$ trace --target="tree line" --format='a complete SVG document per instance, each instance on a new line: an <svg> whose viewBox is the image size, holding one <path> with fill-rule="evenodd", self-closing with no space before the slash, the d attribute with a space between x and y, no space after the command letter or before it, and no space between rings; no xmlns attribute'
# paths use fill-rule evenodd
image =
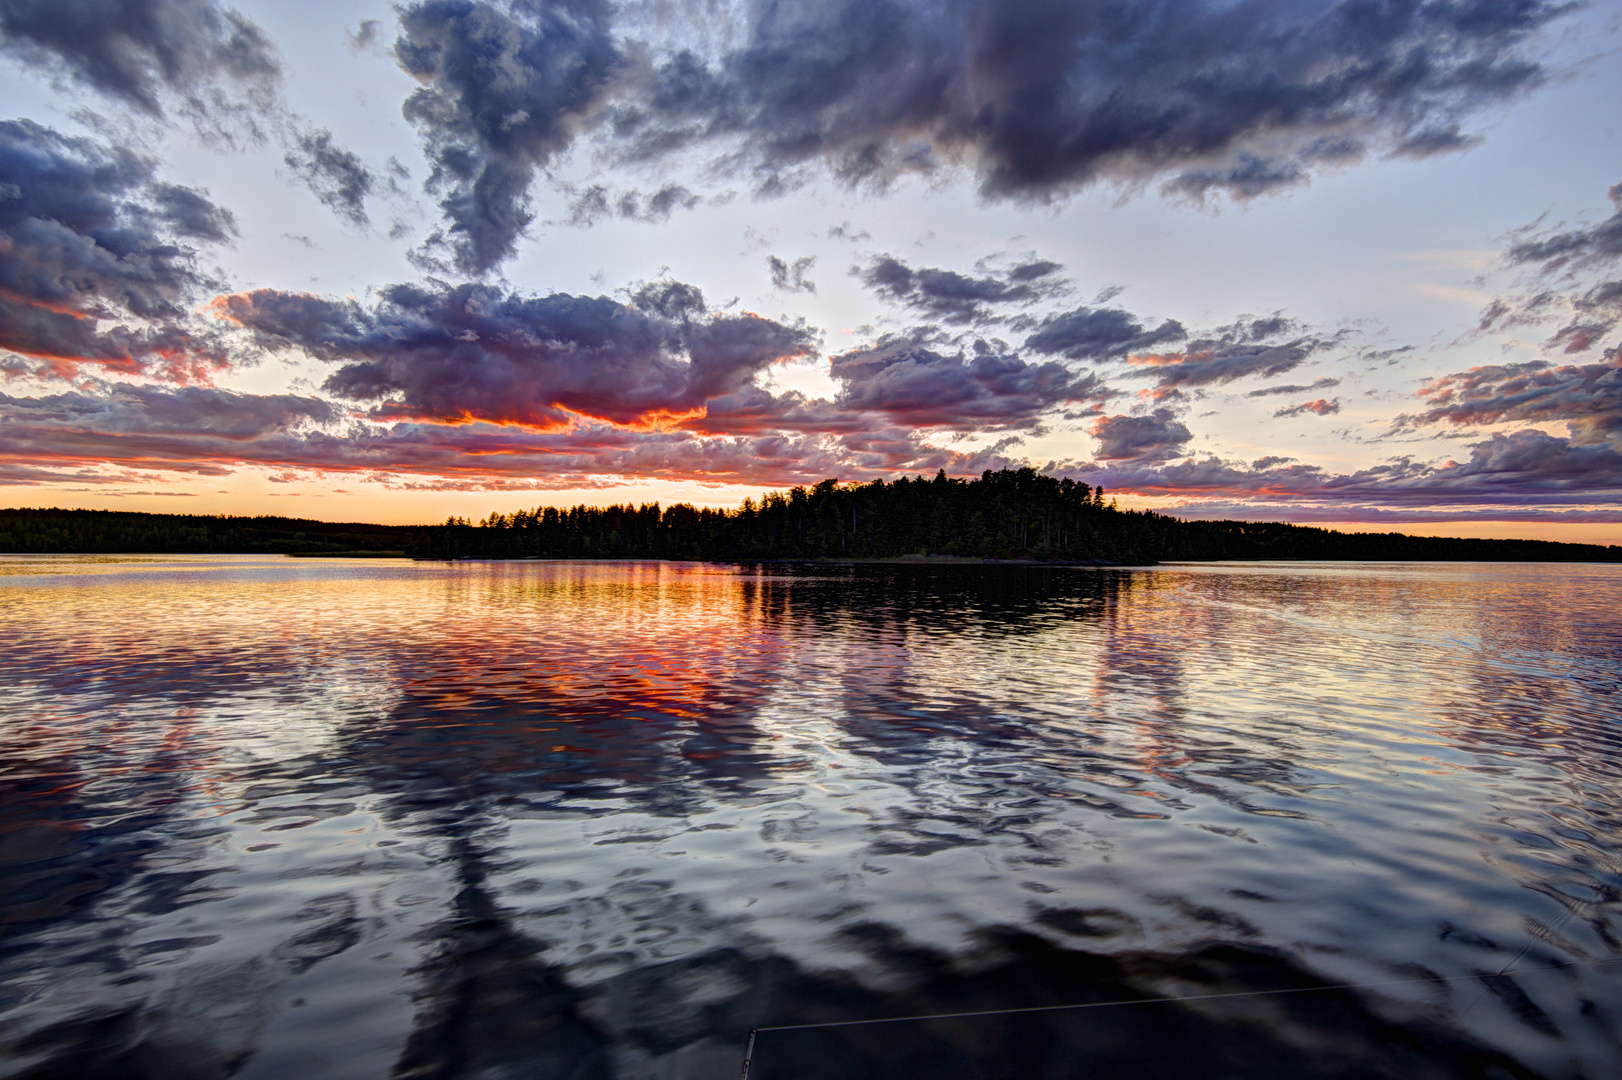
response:
<svg viewBox="0 0 1622 1080"><path fill-rule="evenodd" d="M689 504L560 508L544 507L508 515L494 514L476 524L454 518L421 534L412 551L427 557L640 557L744 560L763 559L876 558L938 554L996 558L1111 559L1134 550L1131 516L1104 504L1102 490L1068 479L1056 479L1027 469L985 473L979 480L907 478L849 486L832 479L747 500L735 510L693 507Z"/></svg>
<svg viewBox="0 0 1622 1080"><path fill-rule="evenodd" d="M833 479L747 500L737 509L702 508L688 504L540 507L472 522L458 517L432 526L395 526L317 522L275 517L193 516L74 510L0 510L0 552L121 552L327 554L401 552L420 558L654 558L747 561L928 556L1133 564L1181 560L1290 559L1303 560L1622 561L1622 547L1538 541L1417 537L1398 533L1348 533L1281 523L1185 520L1149 511L1120 510L1101 488L1024 469L986 472L976 479L914 477L843 485Z"/></svg>
<svg viewBox="0 0 1622 1080"><path fill-rule="evenodd" d="M402 553L416 533L418 528L358 523L335 523L270 516L187 515L76 509L0 509L0 552L40 554L62 553L181 554L275 554Z"/></svg>

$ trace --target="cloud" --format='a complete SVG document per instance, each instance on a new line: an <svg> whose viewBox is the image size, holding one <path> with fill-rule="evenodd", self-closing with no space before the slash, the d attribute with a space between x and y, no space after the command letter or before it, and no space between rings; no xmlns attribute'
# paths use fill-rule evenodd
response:
<svg viewBox="0 0 1622 1080"><path fill-rule="evenodd" d="M669 218L674 209L691 209L699 203L699 197L680 184L669 183L648 196L646 202L638 212L628 215L649 222L662 222Z"/></svg>
<svg viewBox="0 0 1622 1080"><path fill-rule="evenodd" d="M1604 337L1622 321L1622 280L1603 281L1571 300L1573 316L1568 324L1558 330L1546 344L1569 354L1587 351L1601 342ZM1614 356L1619 351L1614 347L1606 354Z"/></svg>
<svg viewBox="0 0 1622 1080"><path fill-rule="evenodd" d="M534 174L570 146L579 128L603 102L620 59L610 27L611 7L607 0L538 0L534 2L488 3L481 0L422 0L397 9L401 26L394 53L402 69L422 84L404 103L404 116L418 128L433 167L426 188L441 195L440 206L449 224L429 238L422 253L426 261L444 258L465 275L482 275L510 256L532 219L528 192Z"/></svg>
<svg viewBox="0 0 1622 1080"><path fill-rule="evenodd" d="M1579 442L1587 444L1609 439L1622 443L1622 369L1616 362L1556 367L1541 360L1518 364L1480 366L1434 379L1423 385L1418 394L1431 405L1424 413L1399 418L1405 424L1445 423L1470 426L1516 421L1533 423L1567 421Z"/></svg>
<svg viewBox="0 0 1622 1080"><path fill-rule="evenodd" d="M1311 148L1286 158L1269 158L1245 151L1239 152L1235 161L1214 167L1188 169L1167 180L1162 186L1164 194L1182 197L1198 205L1204 205L1213 195L1222 194L1241 202L1294 188L1307 186L1311 179L1311 167L1328 159L1357 160L1362 154L1362 145L1352 138L1331 141L1332 153L1324 154Z"/></svg>
<svg viewBox="0 0 1622 1080"><path fill-rule="evenodd" d="M1533 34L1568 8L1554 0L1481 0L1372 7L1357 0L1286 4L1180 0L1152 4L1019 0L924 4L895 0L834 0L818 4L771 4L752 8L742 45L708 57L686 49L665 53L613 107L609 127L631 157L655 158L692 145L719 142L770 180L819 161L848 183L882 184L905 173L931 173L960 161L977 172L985 196L1043 199L1104 180L1132 184L1161 176L1173 195L1201 197L1218 189L1239 200L1303 183L1315 168L1339 166L1372 153L1423 156L1471 144L1462 124L1469 116L1541 83L1545 72L1528 51Z"/></svg>
<svg viewBox="0 0 1622 1080"><path fill-rule="evenodd" d="M313 129L296 134L284 157L284 162L299 176L322 203L353 225L365 227L369 222L364 203L376 185L376 178L355 153L334 144L331 133L324 129Z"/></svg>
<svg viewBox="0 0 1622 1080"><path fill-rule="evenodd" d="M930 318L953 324L992 322L999 305L1023 306L1055 295L1068 287L1068 282L1057 276L1062 267L1055 263L1032 259L1004 271L995 271L976 276L935 268L914 269L892 255L879 255L855 271L864 285L885 299L898 303Z"/></svg>
<svg viewBox="0 0 1622 1080"><path fill-rule="evenodd" d="M1298 502L1269 503L1201 499L1165 508L1159 512L1186 519L1352 523L1392 526L1419 523L1471 522L1480 521L1559 524L1622 523L1622 510L1599 507L1572 508L1496 507L1487 512L1481 509L1457 509L1391 508L1351 503L1304 506Z"/></svg>
<svg viewBox="0 0 1622 1080"><path fill-rule="evenodd" d="M835 416L848 424L844 431L755 430L722 435L678 426L643 430L589 420L551 431L487 423L367 422L334 402L295 394L251 395L212 388L111 385L33 398L0 395L0 482L12 484L125 484L164 472L216 477L245 466L280 471L356 474L394 486L476 490L566 488L655 479L780 486L835 476L857 481L941 469L957 476L1024 463L1007 452L1017 441L1004 440L974 451L956 451L932 444L914 428L873 422L873 416L788 394L776 399L756 388L737 391L732 400L754 395L774 421L800 408L814 428ZM1281 518L1355 520L1356 514L1412 512L1493 518L1533 511L1577 515L1615 504L1622 489L1622 454L1610 443L1587 445L1532 429L1492 437L1471 446L1468 460L1431 464L1401 458L1345 475L1275 457L1248 465L1182 456L1189 434L1168 409L1145 416L1102 417L1094 428L1102 449L1097 462L1050 467L1125 494L1172 496L1216 506L1224 500L1287 507Z"/></svg>
<svg viewBox="0 0 1622 1080"><path fill-rule="evenodd" d="M162 118L170 107L193 120L204 133L234 143L239 137L261 138L254 116L268 108L281 73L276 47L258 26L239 13L210 0L119 0L103 3L64 3L59 0L7 0L0 4L0 46L29 63L44 66L149 115Z"/></svg>
<svg viewBox="0 0 1622 1080"><path fill-rule="evenodd" d="M1258 388L1247 393L1245 397L1254 398L1268 396L1274 396L1293 395L1330 388L1341 384L1339 379L1328 377L1322 377L1309 384L1289 384Z"/></svg>
<svg viewBox="0 0 1622 1080"><path fill-rule="evenodd" d="M1189 429L1179 421L1171 410L1160 407L1146 416L1118 415L1101 417L1092 424L1089 431L1100 443L1097 457L1103 461L1156 462L1182 456L1183 448L1193 437Z"/></svg>
<svg viewBox="0 0 1622 1080"><path fill-rule="evenodd" d="M354 32L346 31L345 36L351 51L358 53L374 51L381 47L383 40L383 33L380 20L374 19L361 20Z"/></svg>
<svg viewBox="0 0 1622 1080"><path fill-rule="evenodd" d="M816 256L805 256L797 259L790 265L777 256L768 256L768 268L773 288L782 291L816 293L816 286L804 276L816 262Z"/></svg>
<svg viewBox="0 0 1622 1080"><path fill-rule="evenodd" d="M1328 400L1320 398L1316 400L1307 402L1293 406L1280 408L1274 414L1274 418L1283 418L1299 416L1305 413L1311 413L1320 417L1335 414L1340 411L1340 404L1338 400Z"/></svg>
<svg viewBox="0 0 1622 1080"><path fill-rule="evenodd" d="M211 0L106 0L90 3L58 3L51 0L0 0L0 46L28 63L58 73L155 119L167 120L171 111L187 117L206 141L233 147L273 137L283 144L285 162L326 206L353 224L366 225L364 201L376 186L377 178L354 153L334 144L330 131L307 128L288 110L280 94L281 67L276 47L263 30L240 13ZM377 21L363 22L360 37L376 36Z"/></svg>
<svg viewBox="0 0 1622 1080"><path fill-rule="evenodd" d="M164 182L154 182L149 185L147 193L158 221L176 236L208 242L225 243L236 239L237 231L234 215L228 210L213 203L204 191Z"/></svg>
<svg viewBox="0 0 1622 1080"><path fill-rule="evenodd" d="M1572 420L1574 433L1586 439L1622 429L1622 400L1616 389L1616 365L1622 362L1622 340L1608 338L1622 322L1622 280L1602 276L1622 255L1622 183L1608 191L1618 211L1597 226L1535 233L1524 229L1505 257L1510 264L1535 264L1524 292L1494 298L1482 312L1475 333L1509 333L1520 327L1550 327L1550 336L1541 343L1544 350L1571 356L1598 349L1605 362L1586 366L1557 366L1542 360L1521 364L1484 366L1430 381L1419 392L1432 400L1433 409L1418 417L1399 417L1401 423L1445 421L1466 424L1524 421Z"/></svg>
<svg viewBox="0 0 1622 1080"><path fill-rule="evenodd" d="M377 417L458 421L479 420L552 428L570 427L580 416L630 426L658 425L703 411L706 400L739 390L770 364L810 354L814 338L808 330L749 315L703 315L703 295L693 286L665 281L638 292L651 305L644 309L600 296L526 296L480 285L396 285L380 291L376 305L266 289L219 298L217 312L249 329L267 348L297 348L340 367L322 384L327 393L373 403Z"/></svg>
<svg viewBox="0 0 1622 1080"><path fill-rule="evenodd" d="M569 204L569 224L579 227L589 227L613 215L609 189L603 185L591 185L579 193Z"/></svg>
<svg viewBox="0 0 1622 1080"><path fill-rule="evenodd" d="M515 424L560 431L591 420L644 430L678 428L711 435L744 436L775 432L852 437L880 429L1035 430L1044 416L1067 405L1107 399L1112 393L1097 377L1053 361L1030 363L998 344L978 340L952 354L911 338L893 337L831 357L827 373L841 386L833 401L765 391L757 380L772 364L813 355L814 337L808 330L752 315L710 312L699 288L669 279L644 284L632 292L629 305L606 297L520 295L481 285L400 285L381 290L375 304L264 289L216 300L216 313L252 332L261 347L299 350L338 367L321 386L326 393L367 404L374 419Z"/></svg>
<svg viewBox="0 0 1622 1080"><path fill-rule="evenodd" d="M669 183L647 196L633 188L615 197L605 185L592 185L579 192L569 205L569 224L579 227L590 227L602 220L614 217L646 223L661 223L668 220L675 209L691 209L702 200L681 184Z"/></svg>
<svg viewBox="0 0 1622 1080"><path fill-rule="evenodd" d="M293 395L248 395L206 387L173 388L116 384L94 390L31 398L0 395L0 473L10 473L10 483L59 483L66 479L83 480L107 479L104 468L174 471L197 475L227 475L233 464L254 457L253 449L278 439L284 442L312 423L331 423L341 414L329 402ZM31 479L19 476L17 469L35 469L39 473ZM63 469L79 470L69 477ZM113 477L128 482L129 475Z"/></svg>
<svg viewBox="0 0 1622 1080"><path fill-rule="evenodd" d="M1014 464L999 445L963 453L931 445L908 430L879 428L836 437L806 437L775 433L744 437L710 437L682 430L638 431L595 422L550 432L481 423L451 425L411 422L380 424L344 419L342 409L328 402L294 395L248 395L211 388L116 387L37 398L0 397L0 484L125 483L165 472L218 476L244 466L283 471L357 474L390 486L438 490L527 490L608 486L641 478L766 485L811 483L832 475L855 481L894 477L899 472L973 474Z"/></svg>
<svg viewBox="0 0 1622 1080"><path fill-rule="evenodd" d="M654 313L671 321L690 321L702 317L709 308L701 290L697 286L667 278L641 284L631 295L632 304L638 309Z"/></svg>
<svg viewBox="0 0 1622 1080"><path fill-rule="evenodd" d="M1273 377L1292 370L1315 352L1330 344L1326 340L1302 333L1299 324L1278 315L1262 319L1243 318L1228 326L1218 328L1208 336L1189 341L1185 350L1179 353L1131 355L1129 363L1154 369L1162 389L1220 384L1255 375Z"/></svg>
<svg viewBox="0 0 1622 1080"><path fill-rule="evenodd" d="M1361 0L1235 4L1214 0L1122 5L1096 0L972 0L950 4L861 0L703 8L716 40L738 43L700 53L646 20L619 26L609 0L418 0L402 7L395 57L422 85L404 105L435 167L429 181L448 222L419 251L419 261L483 275L509 257L532 219L528 190L537 174L584 136L616 162L648 165L704 153L720 171L752 169L761 198L802 186L819 166L846 184L882 187L901 175L972 171L985 197L1043 201L1102 182L1131 187L1158 180L1167 196L1202 201L1216 195L1242 200L1303 185L1320 169L1343 167L1373 154L1418 157L1465 148L1476 140L1462 126L1471 116L1541 84L1546 74L1532 50L1537 32L1570 7L1559 0L1459 0L1373 9Z"/></svg>
<svg viewBox="0 0 1622 1080"><path fill-rule="evenodd" d="M911 427L947 427L992 430L1034 427L1042 416L1065 405L1108 398L1112 392L1091 373L1077 372L1055 361L1031 364L991 343L977 340L968 352L948 356L907 338L888 337L869 347L853 350L830 358L830 374L842 384L834 403L841 409L856 412L877 412Z"/></svg>
<svg viewBox="0 0 1622 1080"><path fill-rule="evenodd" d="M1083 307L1044 318L1024 342L1027 348L1050 355L1061 355L1078 360L1101 360L1117 358L1162 344L1187 338L1183 326L1175 320L1166 320L1157 327L1147 329L1137 317L1120 308Z"/></svg>
<svg viewBox="0 0 1622 1080"><path fill-rule="evenodd" d="M1482 518L1491 519L1508 507L1577 508L1615 502L1622 491L1622 455L1612 444L1590 445L1528 429L1471 444L1469 460L1432 465L1404 457L1349 474L1332 474L1315 466L1266 459L1257 466L1236 465L1212 456L1164 464L1131 460L1068 468L1079 477L1121 493L1190 498L1300 503L1304 512L1317 507L1360 506L1431 508L1470 507Z"/></svg>
<svg viewBox="0 0 1622 1080"><path fill-rule="evenodd" d="M1528 235L1511 246L1506 256L1512 264L1538 263L1546 272L1563 268L1576 269L1613 262L1622 258L1622 182L1608 189L1608 194L1617 211L1595 226L1562 229Z"/></svg>
<svg viewBox="0 0 1622 1080"><path fill-rule="evenodd" d="M129 374L151 374L183 381L208 378L208 371L227 365L226 357L192 326L189 305L213 281L196 266L196 251L182 240L221 241L235 234L233 217L197 190L156 180L153 162L124 148L61 134L27 120L0 122L0 242L6 249L0 264L0 348L48 362L57 374L69 378L83 363Z"/></svg>

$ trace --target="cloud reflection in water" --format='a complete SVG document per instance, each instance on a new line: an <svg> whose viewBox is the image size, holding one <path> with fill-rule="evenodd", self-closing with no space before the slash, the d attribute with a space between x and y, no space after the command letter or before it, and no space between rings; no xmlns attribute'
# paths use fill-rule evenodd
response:
<svg viewBox="0 0 1622 1080"><path fill-rule="evenodd" d="M681 1076L729 1073L753 1025L1496 972L1525 948L1524 965L1619 956L1619 578L1611 567L1170 567L1141 571L982 567L728 567L647 563L372 564L216 559L0 559L0 725L0 1055L19 1076ZM1617 1065L1618 972L1601 966L1499 980L1047 1016L763 1036L758 1076L997 1074L1046 1063L1061 1075L1173 1068L1180 1075L1482 1075L1600 1075Z"/></svg>

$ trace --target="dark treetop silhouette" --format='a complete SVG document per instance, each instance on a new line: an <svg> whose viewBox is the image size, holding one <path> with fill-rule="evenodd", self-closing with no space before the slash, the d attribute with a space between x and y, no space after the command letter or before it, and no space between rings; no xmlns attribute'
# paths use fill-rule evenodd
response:
<svg viewBox="0 0 1622 1080"><path fill-rule="evenodd" d="M747 500L736 511L677 505L543 507L506 515L494 513L477 524L456 517L434 527L342 524L269 517L213 517L70 510L0 510L0 551L46 553L128 552L333 554L402 552L420 558L665 558L724 560L878 558L937 555L985 558L1142 564L1167 560L1276 559L1359 560L1622 561L1622 547L1538 541L1418 537L1395 533L1346 533L1282 523L1184 520L1150 511L1119 510L1100 487L1044 475L1030 468L986 472L977 480L920 477L842 486L835 479Z"/></svg>

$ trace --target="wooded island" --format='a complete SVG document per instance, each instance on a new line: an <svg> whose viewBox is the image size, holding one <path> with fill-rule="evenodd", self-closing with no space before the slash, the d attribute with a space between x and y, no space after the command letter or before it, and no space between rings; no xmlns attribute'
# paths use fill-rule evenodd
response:
<svg viewBox="0 0 1622 1080"><path fill-rule="evenodd" d="M728 561L897 558L925 556L1133 564L1185 560L1267 560L1622 561L1622 547L1540 541L1419 537L1396 533L1347 533L1283 523L1184 520L1161 513L1118 509L1100 488L1023 469L986 473L974 480L922 477L844 485L834 480L772 493L731 510L674 505L542 507L472 522L454 517L438 525L398 526L261 517L156 514L98 510L0 509L0 553L76 553L401 554L419 558L659 558Z"/></svg>

